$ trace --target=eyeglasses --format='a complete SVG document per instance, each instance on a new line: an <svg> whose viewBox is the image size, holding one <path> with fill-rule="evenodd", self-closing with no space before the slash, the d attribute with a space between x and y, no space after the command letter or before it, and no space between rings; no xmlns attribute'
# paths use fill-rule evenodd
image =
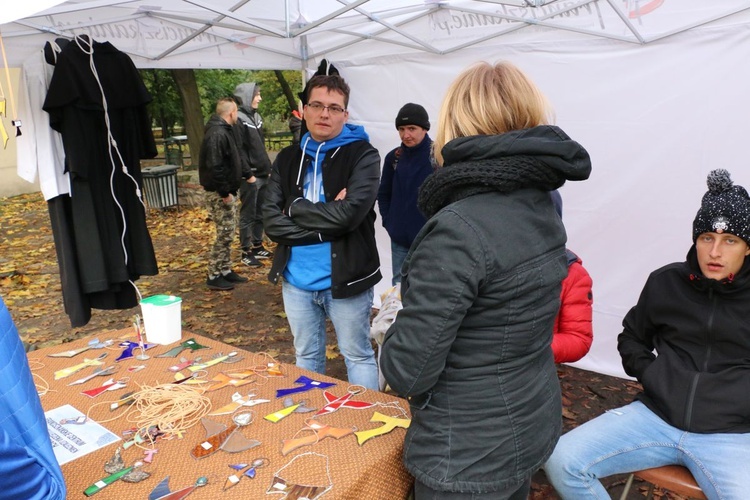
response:
<svg viewBox="0 0 750 500"><path fill-rule="evenodd" d="M321 113L324 109L328 110L330 114L336 116L341 114L345 112L345 109L337 105L326 106L321 103L317 102L307 103L307 108L315 113Z"/></svg>

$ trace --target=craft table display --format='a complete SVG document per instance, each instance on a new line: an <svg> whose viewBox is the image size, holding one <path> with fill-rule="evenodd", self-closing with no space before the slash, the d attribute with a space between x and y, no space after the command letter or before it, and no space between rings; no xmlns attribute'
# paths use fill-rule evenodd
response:
<svg viewBox="0 0 750 500"><path fill-rule="evenodd" d="M115 340L109 348L88 350L71 357L48 357L53 354L87 347L93 337L30 352L28 356L37 383L50 388L40 396L45 412L69 404L123 439L62 465L70 499L86 498L83 491L110 474L103 469L119 447L125 466L150 458L140 469L150 474L149 478L137 483L116 481L99 490L94 497L100 500L130 498L145 499L167 477L172 492L194 485L203 476L209 483L193 490L189 500L230 498L261 499L323 498L328 499L405 499L414 482L401 461L406 419L410 418L407 401L371 389L346 399L349 383L310 372L289 364L277 364L284 376L251 375L249 383L240 386L226 379L227 373L241 373L267 364L272 358L232 347L214 340L184 332L182 342L192 338L207 348L194 351L186 349L175 357L157 357L179 344L156 346L145 351L150 357L146 360L135 359L141 350L135 348L133 357L115 362L125 348L117 346L124 340L135 341L133 330L120 330L97 335L100 342ZM126 433L134 427L135 404L110 411L110 404L130 392L175 382L175 373L168 369L180 363L181 358L209 361L220 353L236 352L234 363L217 363L205 369L204 378L224 380L225 387L201 394L210 399L211 413L231 403L233 394L238 393L246 399L265 399L270 401L238 409L234 415L252 411L250 424L229 414L204 417L213 428L205 429L202 421L191 427L178 438L122 447L133 436ZM212 449L206 437L240 423L234 434L243 445L256 439L261 445L236 453ZM67 385L94 373L94 368L88 366L67 377L55 380L55 373L104 354L101 370L116 365L116 372L107 376L95 376L80 384ZM272 417L275 412L287 413L283 399L289 398L316 411ZM121 382L125 377L125 387L103 392L94 397L81 393L103 387L110 378ZM333 385L322 390L316 382L307 382L312 389L277 397L277 390L304 388L307 379ZM196 448L213 451L203 458L194 458ZM297 493L294 484L314 487ZM191 388L205 388L218 382L214 381ZM393 429L383 435L373 429ZM375 404L365 408L358 408L363 402ZM127 369L141 365L146 367L137 371ZM158 450L149 457L146 451L151 448ZM227 481L233 474L241 480ZM190 375L190 370L184 368L180 373ZM74 430L75 422L64 425Z"/></svg>

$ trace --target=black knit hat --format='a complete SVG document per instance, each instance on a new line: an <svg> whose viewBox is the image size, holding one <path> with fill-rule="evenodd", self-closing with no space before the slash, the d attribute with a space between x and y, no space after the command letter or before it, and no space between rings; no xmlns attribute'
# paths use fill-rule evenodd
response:
<svg viewBox="0 0 750 500"><path fill-rule="evenodd" d="M399 111L395 121L396 129L400 126L413 125L417 125L429 131L430 126L428 114L424 107L418 104L410 103L406 103Z"/></svg>
<svg viewBox="0 0 750 500"><path fill-rule="evenodd" d="M711 171L707 178L707 184L709 189L702 198L701 206L693 222L693 242L697 239L699 235L706 232L729 233L741 238L750 245L750 198L745 188L733 184L728 171L723 169Z"/></svg>

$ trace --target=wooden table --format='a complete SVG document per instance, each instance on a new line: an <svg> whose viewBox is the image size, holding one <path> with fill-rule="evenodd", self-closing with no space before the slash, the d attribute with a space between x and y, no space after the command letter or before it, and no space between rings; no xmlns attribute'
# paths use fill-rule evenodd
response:
<svg viewBox="0 0 750 500"><path fill-rule="evenodd" d="M114 482L93 496L100 499L146 498L158 483L169 475L172 491L194 484L201 475L208 478L209 484L192 492L190 500L226 498L261 499L287 499L282 492L268 493L276 474L289 482L311 485L333 486L322 496L326 499L398 499L407 497L413 481L403 466L401 458L405 429L397 427L390 433L375 437L360 445L353 433L338 440L330 437L282 456L281 440L310 435L310 431L300 432L314 413L293 413L276 423L265 420L264 416L283 408L283 398L276 398L276 389L296 387L295 380L302 374L319 381L335 383L328 391L338 397L347 394L348 383L303 370L289 364L280 364L284 377L267 378L255 376L255 382L241 387L228 387L204 393L211 401L214 410L229 403L234 392L257 394L254 398L272 400L246 409L254 411L253 423L239 430L246 438L259 440L262 445L237 453L219 451L208 457L200 459L193 458L190 451L205 440L206 433L201 424L195 425L180 439L156 441L152 463L143 467L152 476L141 483ZM94 403L117 400L129 391L174 382L174 374L166 368L176 364L182 356L190 359L201 356L204 361L219 353L237 352L244 358L236 363L215 365L207 369L209 380L222 372L237 371L268 363L268 358L203 337L183 332L182 342L192 338L209 349L182 352L177 358L156 358L178 344L155 347L146 351L151 358L143 362L133 358L115 363L120 367L115 377L130 376L128 387L115 392L106 392L93 399L79 392L101 386L107 377L95 377L82 385L68 386L70 382L93 372L93 368L88 367L71 376L55 381L53 372L82 362L84 358L93 358L106 351L92 349L71 358L51 358L48 354L84 347L93 337L32 352L28 355L34 374L50 384L50 391L40 397L45 411L69 404L85 414ZM408 415L408 404L403 400L371 389L351 399L376 403L374 407L363 409L343 408L314 419L328 426L356 428L361 431L380 427L382 423L369 421L375 412L394 417L403 416L396 405ZM123 440L71 461L62 467L68 489L68 499L85 498L82 491L108 474L102 468ZM109 405L99 405L91 411L90 417L99 422L121 413L118 419L101 425L119 436L133 425L134 407L109 412ZM244 477L232 488L222 491L228 476L235 473L229 464L250 463L259 458L267 458L270 463L258 469L255 478ZM309 406L319 409L327 404L321 389L293 394L295 400L306 399ZM127 465L144 458L144 448L133 446L121 451ZM98 340L134 340L129 329L99 334ZM107 352L104 366L112 365L122 350L116 343ZM232 424L231 415L207 417L214 421L228 425ZM127 367L146 364L145 369L129 374Z"/></svg>

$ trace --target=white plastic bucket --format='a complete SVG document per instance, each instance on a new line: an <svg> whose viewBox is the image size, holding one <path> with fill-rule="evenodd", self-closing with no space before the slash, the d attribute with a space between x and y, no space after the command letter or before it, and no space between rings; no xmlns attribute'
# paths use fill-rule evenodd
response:
<svg viewBox="0 0 750 500"><path fill-rule="evenodd" d="M168 295L157 295L145 298L140 303L144 322L146 342L164 345L180 341L182 336L181 323L181 298L176 296Z"/></svg>

